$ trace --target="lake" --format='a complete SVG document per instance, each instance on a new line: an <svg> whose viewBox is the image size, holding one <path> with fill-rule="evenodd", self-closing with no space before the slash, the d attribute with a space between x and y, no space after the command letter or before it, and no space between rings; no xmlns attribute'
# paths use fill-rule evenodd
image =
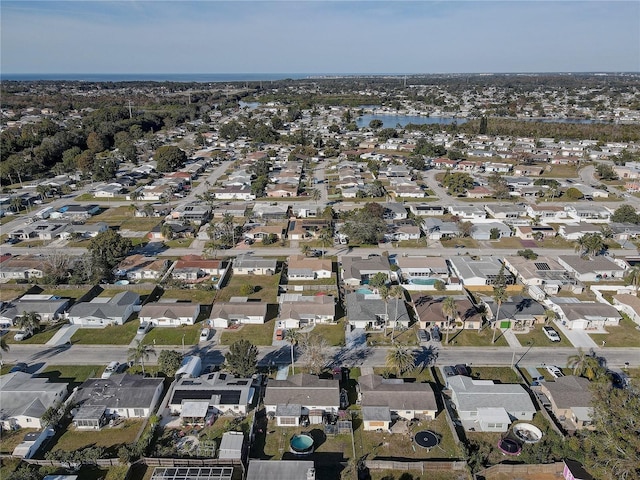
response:
<svg viewBox="0 0 640 480"><path fill-rule="evenodd" d="M445 117L431 117L416 115L402 115L380 114L366 114L356 119L356 123L359 128L368 127L372 119L382 120L384 128L395 128L398 124L403 127L410 123L418 125L432 124L449 125L454 123L461 124L467 122L467 119L463 118Z"/></svg>

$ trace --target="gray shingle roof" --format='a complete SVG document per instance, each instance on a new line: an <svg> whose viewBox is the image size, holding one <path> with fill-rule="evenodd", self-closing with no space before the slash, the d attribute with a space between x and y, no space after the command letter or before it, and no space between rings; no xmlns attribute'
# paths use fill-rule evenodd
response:
<svg viewBox="0 0 640 480"><path fill-rule="evenodd" d="M362 394L362 403L363 407L370 406L386 406L393 410L437 410L437 405L434 393L430 384L426 383L413 383L405 382L401 379L385 379L379 375L363 375L357 380Z"/></svg>
<svg viewBox="0 0 640 480"><path fill-rule="evenodd" d="M270 380L267 386L264 401L264 405L295 404L299 404L305 406L335 406L336 410L339 406L339 383L337 380L321 379L315 376L307 374L298 374L290 377L286 380Z"/></svg>
<svg viewBox="0 0 640 480"><path fill-rule="evenodd" d="M535 411L535 408L528 394L521 384L496 384L491 381L481 380L474 380L468 377L456 375L448 378L448 384L452 392L452 398L456 404L458 410L463 411L475 411L479 408L488 407L504 407L508 412Z"/></svg>
<svg viewBox="0 0 640 480"><path fill-rule="evenodd" d="M149 408L156 391L157 387L163 383L163 379L159 378L146 378L139 375L120 374L116 374L107 379L101 379L95 378L89 379L82 384L78 392L77 403L84 405L91 405L95 406L104 405L109 408Z"/></svg>

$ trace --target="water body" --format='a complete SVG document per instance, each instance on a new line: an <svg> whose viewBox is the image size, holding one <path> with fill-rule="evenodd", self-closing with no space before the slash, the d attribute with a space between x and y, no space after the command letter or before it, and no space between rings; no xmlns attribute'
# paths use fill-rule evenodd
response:
<svg viewBox="0 0 640 480"><path fill-rule="evenodd" d="M418 125L431 124L449 125L454 123L461 124L467 122L467 119L450 117L431 117L415 115L366 114L356 119L356 123L359 128L368 127L371 120L382 120L384 128L395 128L398 124L403 127L410 123Z"/></svg>

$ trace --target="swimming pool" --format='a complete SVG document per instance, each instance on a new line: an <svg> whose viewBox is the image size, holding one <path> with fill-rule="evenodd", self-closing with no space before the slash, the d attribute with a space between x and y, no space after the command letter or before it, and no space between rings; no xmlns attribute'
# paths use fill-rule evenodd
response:
<svg viewBox="0 0 640 480"><path fill-rule="evenodd" d="M415 285L434 285L437 280L438 279L428 278L411 278L410 280L409 278L409 283Z"/></svg>
<svg viewBox="0 0 640 480"><path fill-rule="evenodd" d="M366 288L356 289L356 293L364 294L365 295L369 295L375 293L371 290Z"/></svg>

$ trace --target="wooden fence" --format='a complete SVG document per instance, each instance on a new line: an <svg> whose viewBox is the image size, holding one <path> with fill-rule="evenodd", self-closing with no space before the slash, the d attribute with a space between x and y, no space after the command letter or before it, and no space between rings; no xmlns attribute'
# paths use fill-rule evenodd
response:
<svg viewBox="0 0 640 480"><path fill-rule="evenodd" d="M408 471L416 471L422 473L426 471L465 471L467 467L466 461L426 461L406 462L375 460L367 460L365 463L366 467L372 470L385 470Z"/></svg>
<svg viewBox="0 0 640 480"><path fill-rule="evenodd" d="M479 472L475 476L475 478L494 478L500 474L514 478L523 475L527 475L531 476L536 475L555 475L562 474L564 466L563 461L550 464L537 464L533 465L521 464L500 464L489 467Z"/></svg>

